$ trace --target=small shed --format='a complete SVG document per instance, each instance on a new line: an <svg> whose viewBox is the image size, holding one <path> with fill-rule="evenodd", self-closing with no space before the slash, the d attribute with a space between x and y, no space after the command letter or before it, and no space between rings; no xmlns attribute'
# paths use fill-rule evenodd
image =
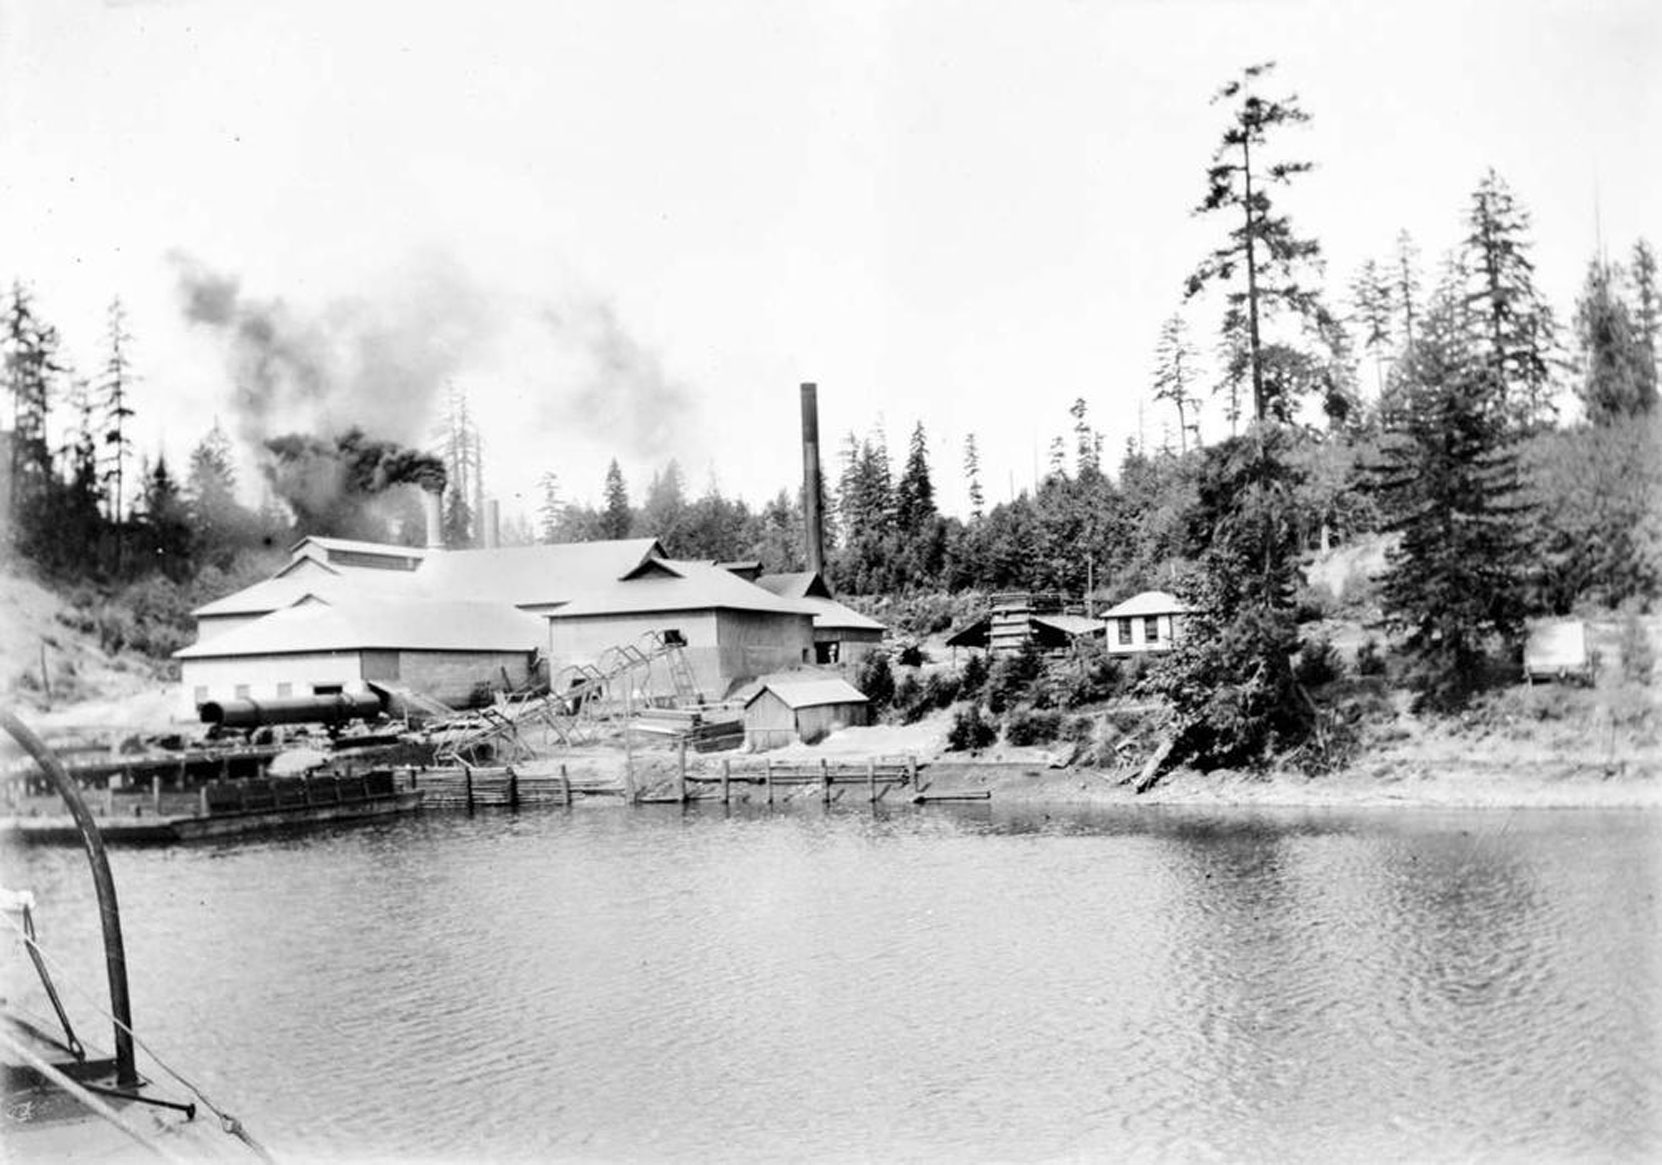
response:
<svg viewBox="0 0 1662 1165"><path fill-rule="evenodd" d="M1183 617L1192 610L1174 595L1161 591L1144 591L1109 609L1102 616L1107 628L1107 648L1110 654L1138 654L1171 650L1182 630Z"/></svg>
<svg viewBox="0 0 1662 1165"><path fill-rule="evenodd" d="M1555 620L1536 623L1529 627L1524 652L1523 670L1526 682L1531 683L1538 679L1574 679L1590 683L1593 678L1593 657L1588 647L1586 624L1579 620Z"/></svg>
<svg viewBox="0 0 1662 1165"><path fill-rule="evenodd" d="M869 700L864 694L842 679L833 677L784 677L764 679L744 705L744 722L747 745L755 752L780 747L799 741L814 744L837 728L869 724Z"/></svg>

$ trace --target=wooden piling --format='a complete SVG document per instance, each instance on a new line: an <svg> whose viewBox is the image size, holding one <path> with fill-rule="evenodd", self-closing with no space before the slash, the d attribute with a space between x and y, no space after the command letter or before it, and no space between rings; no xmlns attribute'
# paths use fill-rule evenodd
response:
<svg viewBox="0 0 1662 1165"><path fill-rule="evenodd" d="M517 809L519 805L519 790L517 773L510 764L506 769L508 784L508 802L510 808Z"/></svg>
<svg viewBox="0 0 1662 1165"><path fill-rule="evenodd" d="M721 788L721 799L724 806L730 804L730 794L729 790L731 771L731 758L723 758L722 763Z"/></svg>
<svg viewBox="0 0 1662 1165"><path fill-rule="evenodd" d="M562 794L563 807L569 809L572 804L572 794L571 783L567 772L566 765L562 763L559 767L559 776Z"/></svg>
<svg viewBox="0 0 1662 1165"><path fill-rule="evenodd" d="M915 755L909 754L907 758L907 784L911 787L915 789L917 784L917 763Z"/></svg>
<svg viewBox="0 0 1662 1165"><path fill-rule="evenodd" d="M198 798L197 815L201 817L207 817L209 813L207 786L201 786L198 791Z"/></svg>
<svg viewBox="0 0 1662 1165"><path fill-rule="evenodd" d="M831 780L828 759L821 757L820 761L822 794L822 804L829 804L831 800Z"/></svg>
<svg viewBox="0 0 1662 1165"><path fill-rule="evenodd" d="M873 804L877 801L876 768L875 761L868 758L866 764L868 792L868 801Z"/></svg>
<svg viewBox="0 0 1662 1165"><path fill-rule="evenodd" d="M159 816L161 812L161 780L159 775L152 775L151 780L151 801L153 814Z"/></svg>
<svg viewBox="0 0 1662 1165"><path fill-rule="evenodd" d="M772 806L774 802L774 792L772 774L772 764L771 759L764 759L764 780L766 791L766 801L769 806Z"/></svg>
<svg viewBox="0 0 1662 1165"><path fill-rule="evenodd" d="M464 781L466 808L471 813L474 809L473 771L471 766L464 766Z"/></svg>
<svg viewBox="0 0 1662 1165"><path fill-rule="evenodd" d="M676 787L678 801L684 806L687 802L687 762L686 758L687 744L685 737L682 737L679 742Z"/></svg>

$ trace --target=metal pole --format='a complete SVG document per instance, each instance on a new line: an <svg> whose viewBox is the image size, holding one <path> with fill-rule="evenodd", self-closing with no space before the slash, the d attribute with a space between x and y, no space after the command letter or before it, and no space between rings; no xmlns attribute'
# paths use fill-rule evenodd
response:
<svg viewBox="0 0 1662 1165"><path fill-rule="evenodd" d="M100 911L114 1027L114 1040L118 1087L135 1088L141 1081L136 1071L131 1011L123 941L116 891L101 833L75 782L42 740L7 709L0 708L0 724L34 759L65 802L80 831L91 867Z"/></svg>

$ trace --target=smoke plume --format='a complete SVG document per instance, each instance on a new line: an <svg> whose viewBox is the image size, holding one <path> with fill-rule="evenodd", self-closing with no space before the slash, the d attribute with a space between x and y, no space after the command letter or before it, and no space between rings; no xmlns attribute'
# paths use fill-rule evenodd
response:
<svg viewBox="0 0 1662 1165"><path fill-rule="evenodd" d="M176 268L181 307L186 319L222 341L232 386L231 421L240 438L256 449L280 430L339 433L355 426L409 444L423 439L443 387L488 348L498 325L493 303L451 259L429 254L398 273L391 286L375 295L338 300L316 314L298 311L281 300L243 295L239 280L178 252L170 256Z"/></svg>
<svg viewBox="0 0 1662 1165"><path fill-rule="evenodd" d="M560 419L627 452L646 457L658 457L685 450L693 412L693 398L687 387L667 376L660 357L625 331L610 303L590 301L559 309L546 309L541 317L563 358L554 398L559 404Z"/></svg>
<svg viewBox="0 0 1662 1165"><path fill-rule="evenodd" d="M298 528L309 533L364 538L384 538L388 521L408 517L396 506L381 502L408 502L395 491L399 485L441 492L446 483L446 469L441 459L391 442L371 439L354 427L331 441L298 433L271 438L264 443L269 456L264 468L274 492L292 509Z"/></svg>

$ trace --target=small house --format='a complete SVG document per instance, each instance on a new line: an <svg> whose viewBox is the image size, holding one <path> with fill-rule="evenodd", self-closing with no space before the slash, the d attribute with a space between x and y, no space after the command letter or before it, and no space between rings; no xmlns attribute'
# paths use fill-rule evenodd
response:
<svg viewBox="0 0 1662 1165"><path fill-rule="evenodd" d="M747 746L756 752L776 748L796 742L815 743L839 728L869 724L870 711L868 697L841 678L809 675L764 678L744 705L744 723Z"/></svg>
<svg viewBox="0 0 1662 1165"><path fill-rule="evenodd" d="M1184 619L1192 610L1174 595L1161 591L1144 591L1109 609L1102 617L1107 629L1107 649L1110 654L1127 655L1170 651L1181 633Z"/></svg>

